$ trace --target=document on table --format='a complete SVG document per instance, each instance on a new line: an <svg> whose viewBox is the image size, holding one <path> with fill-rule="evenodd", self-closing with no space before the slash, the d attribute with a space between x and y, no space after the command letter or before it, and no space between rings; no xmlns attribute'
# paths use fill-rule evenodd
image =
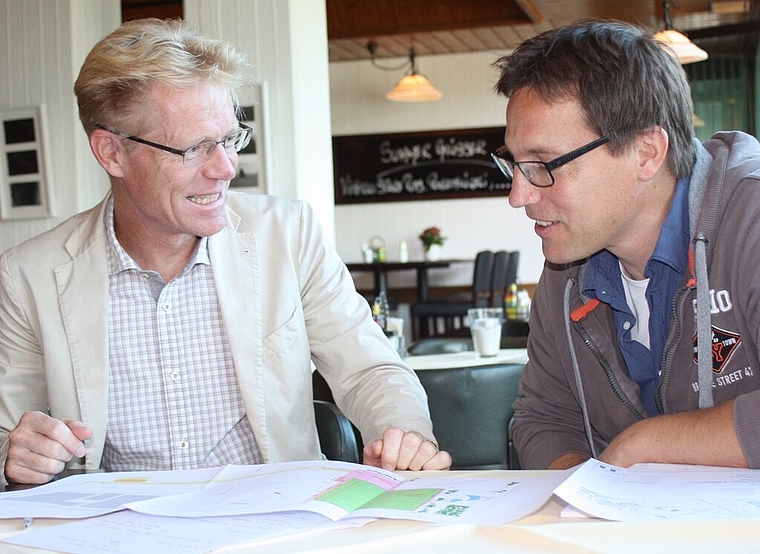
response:
<svg viewBox="0 0 760 554"><path fill-rule="evenodd" d="M521 480L517 474L508 478L456 477L444 471L440 476L406 479L398 474L372 467L342 462L315 462L311 461L251 466L227 466L202 489L185 494L156 498L127 504L128 509L148 514L199 517L304 510L313 511L335 520L347 517L391 518L446 523L500 524L520 518L533 512L549 499L553 490L567 474L563 472L553 472L544 476Z"/></svg>
<svg viewBox="0 0 760 554"><path fill-rule="evenodd" d="M43 518L82 518L100 515L124 509L125 504L146 499L200 490L223 468L216 467L187 470L102 473L73 475L33 489L0 493L0 519L24 517Z"/></svg>
<svg viewBox="0 0 760 554"><path fill-rule="evenodd" d="M498 524L518 519L538 509L551 495L553 490L566 476L566 472L551 472L544 476L522 479L517 472L507 479L458 476L445 471L430 477L407 479L396 473L358 464L326 461L307 461L243 466L233 465L204 470L140 472L77 475L33 489L0 494L0 518L55 517L77 518L103 514L125 508L151 515L190 517L226 516L293 511L310 511L335 520L347 517L359 517L409 519L432 522Z"/></svg>
<svg viewBox="0 0 760 554"><path fill-rule="evenodd" d="M10 544L77 554L142 554L159 551L163 554L200 554L241 543L275 539L284 534L290 536L321 530L361 525L369 521L356 518L346 522L336 523L321 515L308 512L296 512L203 518L188 518L150 516L130 511L123 511L55 526L31 529L2 539Z"/></svg>
<svg viewBox="0 0 760 554"><path fill-rule="evenodd" d="M621 468L590 459L556 488L555 494L576 508L592 516L606 519L632 522L641 521L755 518L760 518L760 470L740 469L668 464L638 464L628 468Z"/></svg>

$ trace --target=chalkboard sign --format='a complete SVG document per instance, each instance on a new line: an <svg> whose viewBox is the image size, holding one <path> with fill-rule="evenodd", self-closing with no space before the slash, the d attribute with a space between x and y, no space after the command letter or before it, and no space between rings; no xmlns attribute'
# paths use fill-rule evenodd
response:
<svg viewBox="0 0 760 554"><path fill-rule="evenodd" d="M464 129L424 132L333 137L335 204L464 198L490 196L506 196L507 180L490 158L490 153L502 145L504 138L504 126L490 128Z"/></svg>

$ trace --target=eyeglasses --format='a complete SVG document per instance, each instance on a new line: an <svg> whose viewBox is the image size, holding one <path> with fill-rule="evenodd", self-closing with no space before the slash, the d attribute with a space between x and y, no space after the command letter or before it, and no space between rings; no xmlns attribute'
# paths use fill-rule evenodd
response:
<svg viewBox="0 0 760 554"><path fill-rule="evenodd" d="M239 152L249 144L253 133L253 129L239 122L239 129L225 136L218 141L210 140L201 142L183 150L177 149L113 130L99 124L94 125L97 127L110 132L120 137L171 153L181 156L185 165L199 165L208 160L212 156L217 145L221 144L227 152Z"/></svg>
<svg viewBox="0 0 760 554"><path fill-rule="evenodd" d="M552 171L607 143L610 139L605 136L597 139L568 153L558 157L548 162L536 161L526 161L516 162L505 144L491 154L492 159L497 166L510 181L508 191L511 190L511 183L514 173L514 167L518 167L527 180L534 186L542 188L551 187L555 181Z"/></svg>

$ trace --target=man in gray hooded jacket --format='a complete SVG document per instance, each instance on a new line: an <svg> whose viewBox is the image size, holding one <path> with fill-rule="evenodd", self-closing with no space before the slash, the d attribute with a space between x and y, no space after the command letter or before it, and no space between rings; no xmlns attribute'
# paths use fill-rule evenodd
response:
<svg viewBox="0 0 760 554"><path fill-rule="evenodd" d="M672 55L646 32L620 22L588 21L546 32L526 42L496 63L501 72L496 91L509 97L504 145L493 158L513 181L508 202L514 207L523 207L535 224L547 262L533 299L530 323L529 356L515 405L514 438L523 468L565 468L592 457L623 467L642 461L760 468L760 243L760 145L753 137L739 132L717 134L703 145L693 138L691 96L684 72Z"/></svg>

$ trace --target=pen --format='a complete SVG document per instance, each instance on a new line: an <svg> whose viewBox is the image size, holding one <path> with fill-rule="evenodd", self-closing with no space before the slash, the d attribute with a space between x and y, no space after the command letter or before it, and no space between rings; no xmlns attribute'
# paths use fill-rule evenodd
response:
<svg viewBox="0 0 760 554"><path fill-rule="evenodd" d="M33 518L31 517L25 517L24 520L24 527L27 528L31 527L33 523Z"/></svg>

